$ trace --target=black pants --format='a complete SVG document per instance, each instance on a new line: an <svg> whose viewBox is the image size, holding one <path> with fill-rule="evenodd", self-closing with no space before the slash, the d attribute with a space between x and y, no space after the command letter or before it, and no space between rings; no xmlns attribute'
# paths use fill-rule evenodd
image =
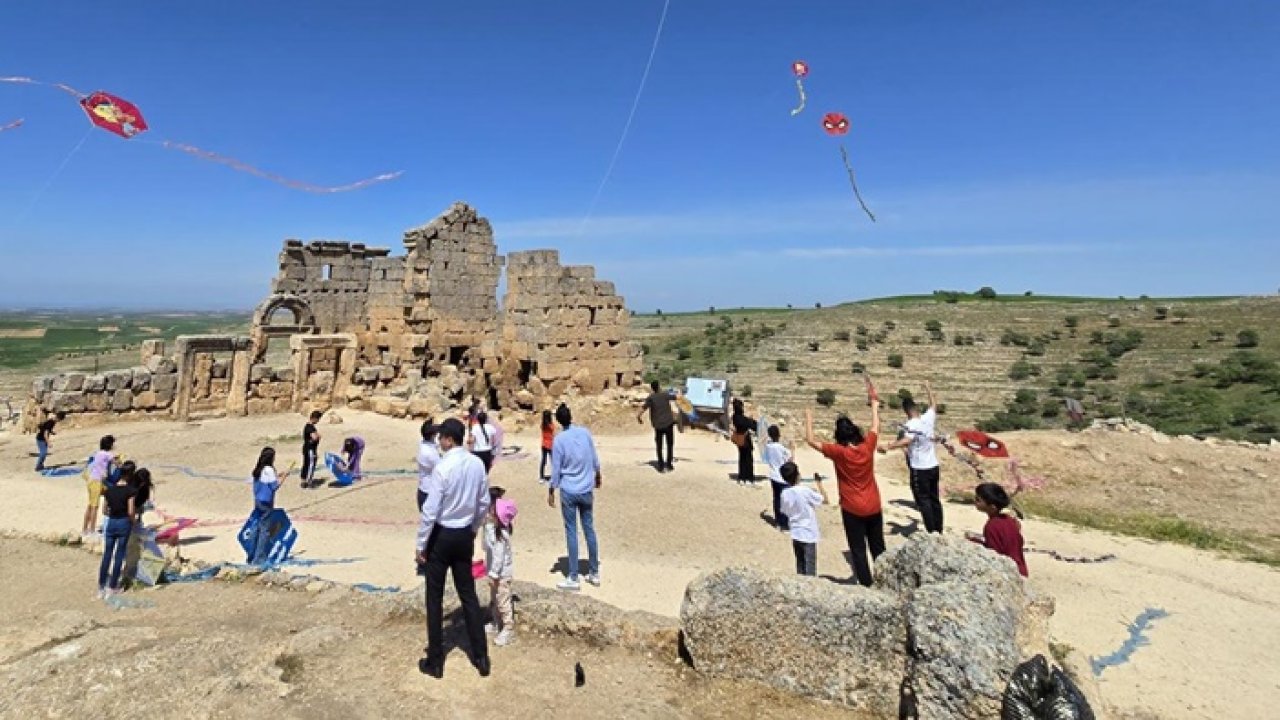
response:
<svg viewBox="0 0 1280 720"><path fill-rule="evenodd" d="M474 660L488 657L482 610L476 593L472 570L475 534L468 528L453 529L436 526L428 540L426 551L426 602L428 642L427 659L436 665L444 660L442 605L446 572L452 572L455 590L461 602L470 646L470 657Z"/></svg>
<svg viewBox="0 0 1280 720"><path fill-rule="evenodd" d="M780 506L782 493L786 486L776 482L771 481L770 484L772 489L773 505L773 512L775 520L775 525L779 528L785 530L789 529L789 520L786 515L782 513Z"/></svg>
<svg viewBox="0 0 1280 720"><path fill-rule="evenodd" d="M481 460L487 474L490 470L493 463L493 453L490 449L485 451L474 451L471 453Z"/></svg>
<svg viewBox="0 0 1280 720"><path fill-rule="evenodd" d="M938 533L943 533L943 509L939 494L940 467L925 469L912 469L910 473L910 487L914 501L921 514L924 525L927 532Z"/></svg>
<svg viewBox="0 0 1280 720"><path fill-rule="evenodd" d="M816 543L809 543L793 540L792 542L796 563L796 568L797 574L811 576L816 576Z"/></svg>
<svg viewBox="0 0 1280 720"><path fill-rule="evenodd" d="M544 479L548 477L546 474L546 467L551 458L551 450L547 448L542 448L541 453L540 469L539 472L540 479Z"/></svg>
<svg viewBox="0 0 1280 720"><path fill-rule="evenodd" d="M301 481L303 485L308 485L312 483L317 464L317 451L313 448L304 448L301 475Z"/></svg>
<svg viewBox="0 0 1280 720"><path fill-rule="evenodd" d="M672 466L673 459L674 425L661 429L655 428L654 433L657 458L659 464L659 468ZM663 459L663 444L664 438L666 447L666 460Z"/></svg>
<svg viewBox="0 0 1280 720"><path fill-rule="evenodd" d="M885 544L883 530L883 517L881 513L868 517L860 517L841 509L843 524L856 578L862 586L871 586L873 582L871 567L867 557L868 545L870 550L870 557L872 562L885 551Z"/></svg>
<svg viewBox="0 0 1280 720"><path fill-rule="evenodd" d="M753 456L753 448L749 445L738 447L738 481L754 481Z"/></svg>
<svg viewBox="0 0 1280 720"><path fill-rule="evenodd" d="M417 506L416 513L421 514L423 505L428 495L428 494L420 489L416 491L417 502Z"/></svg>

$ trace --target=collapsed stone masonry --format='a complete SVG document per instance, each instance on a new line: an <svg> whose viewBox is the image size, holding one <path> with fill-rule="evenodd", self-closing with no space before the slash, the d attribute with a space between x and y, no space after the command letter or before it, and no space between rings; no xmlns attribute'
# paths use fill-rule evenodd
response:
<svg viewBox="0 0 1280 720"><path fill-rule="evenodd" d="M130 381L48 375L35 381L28 406L27 425L52 412L166 414L186 418L193 414L257 414L345 406L399 416L426 416L479 397L491 407L534 411L573 391L588 394L638 385L644 364L639 345L628 340L629 313L612 283L596 280L591 266L561 266L556 250L541 250L498 255L491 224L465 203L455 203L441 216L404 234L405 255L394 257L389 249L348 242L286 240L269 296L255 310L249 336L186 336L178 339L173 356L154 340L144 347L143 366L129 371ZM165 377L160 391L137 381L154 373ZM505 263L508 283L501 308L496 294ZM276 341L288 344L288 365L276 366L282 358ZM122 385L107 396L107 385Z"/></svg>

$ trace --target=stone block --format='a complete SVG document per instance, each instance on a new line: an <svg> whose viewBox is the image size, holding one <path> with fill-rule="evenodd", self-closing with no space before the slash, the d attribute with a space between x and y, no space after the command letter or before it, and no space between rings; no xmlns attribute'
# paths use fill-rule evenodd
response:
<svg viewBox="0 0 1280 720"><path fill-rule="evenodd" d="M392 398L385 396L379 396L372 399L371 404L373 412L384 415L390 415L392 410Z"/></svg>
<svg viewBox="0 0 1280 720"><path fill-rule="evenodd" d="M273 376L276 381L283 382L294 382L296 374L296 371L290 367L277 369Z"/></svg>
<svg viewBox="0 0 1280 720"><path fill-rule="evenodd" d="M145 365L153 356L163 356L165 352L165 341L161 339L144 340L141 344L141 349L140 362Z"/></svg>
<svg viewBox="0 0 1280 720"><path fill-rule="evenodd" d="M103 373L85 376L83 390L86 392L102 392L106 390L106 377Z"/></svg>
<svg viewBox="0 0 1280 720"><path fill-rule="evenodd" d="M261 398L250 398L246 404L246 413L249 415L256 415L271 414L274 410L274 403L271 399Z"/></svg>
<svg viewBox="0 0 1280 720"><path fill-rule="evenodd" d="M407 416L409 411L410 403L408 400L402 399L392 399L389 404L389 414L394 417L403 418Z"/></svg>
<svg viewBox="0 0 1280 720"><path fill-rule="evenodd" d="M86 403L85 396L79 392L60 392L55 390L50 393L48 400L49 409L54 412L65 412L69 413L82 412L86 410Z"/></svg>
<svg viewBox="0 0 1280 720"><path fill-rule="evenodd" d="M119 389L112 394L111 409L115 412L126 412L133 408L133 393L127 389Z"/></svg>
<svg viewBox="0 0 1280 720"><path fill-rule="evenodd" d="M166 389L155 387L153 382L154 391L156 395L156 403L158 407L167 407L172 404L175 398L176 391L175 387L170 387Z"/></svg>
<svg viewBox="0 0 1280 720"><path fill-rule="evenodd" d="M311 374L308 378L308 391L311 396L327 396L331 394L334 388L335 374L333 371L322 371Z"/></svg>
<svg viewBox="0 0 1280 720"><path fill-rule="evenodd" d="M172 359L168 357L157 355L148 359L145 364L148 369L154 374L164 374L176 372L176 365Z"/></svg>
<svg viewBox="0 0 1280 720"><path fill-rule="evenodd" d="M292 406L292 397L279 397L281 398L276 398L273 404L273 411L279 413L288 412Z"/></svg>
<svg viewBox="0 0 1280 720"><path fill-rule="evenodd" d="M210 367L210 374L212 378L219 379L223 379L228 377L229 369L229 363L226 361L219 360L213 362Z"/></svg>
<svg viewBox="0 0 1280 720"><path fill-rule="evenodd" d="M230 381L226 378L222 378L220 379L211 379L209 386L209 392L211 396L226 396L229 392Z"/></svg>
<svg viewBox="0 0 1280 720"><path fill-rule="evenodd" d="M98 393L83 395L83 411L95 413L107 412L110 408L111 402L111 395Z"/></svg>
<svg viewBox="0 0 1280 720"><path fill-rule="evenodd" d="M173 373L166 373L164 374L152 374L151 387L158 392L168 392L171 394L176 390L178 377Z"/></svg>
<svg viewBox="0 0 1280 720"><path fill-rule="evenodd" d="M157 397L155 392L150 390L144 390L134 395L132 405L133 409L140 410L150 410L157 407Z"/></svg>
<svg viewBox="0 0 1280 720"><path fill-rule="evenodd" d="M272 376L273 372L271 367L265 364L257 364L250 367L250 383L258 383L265 380L269 380Z"/></svg>
<svg viewBox="0 0 1280 720"><path fill-rule="evenodd" d="M395 368L389 365L385 365L380 368L378 378L381 381L389 381L395 379Z"/></svg>
<svg viewBox="0 0 1280 720"><path fill-rule="evenodd" d="M151 387L151 382L152 374L144 367L135 367L130 370L131 376L130 387L136 392L149 390Z"/></svg>
<svg viewBox="0 0 1280 720"><path fill-rule="evenodd" d="M380 379L382 367L377 365L358 368L356 381L368 384L374 384Z"/></svg>

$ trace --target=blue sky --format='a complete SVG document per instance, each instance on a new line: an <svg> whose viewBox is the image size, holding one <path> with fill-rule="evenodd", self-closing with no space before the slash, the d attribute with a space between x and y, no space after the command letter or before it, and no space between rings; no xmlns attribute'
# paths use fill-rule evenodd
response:
<svg viewBox="0 0 1280 720"><path fill-rule="evenodd" d="M1280 284L1280 42L1280 2L1147 1L673 0L649 79L624 148L588 223L582 223L616 146L652 43L664 0L565 1L116 3L9 0L0 23L0 75L21 75L119 94L144 110L151 132L128 142L88 127L74 100L52 89L0 84L0 124L23 117L24 126L0 135L0 305L250 308L266 293L283 239L346 239L399 248L402 232L464 199L493 221L500 252L556 246L565 262L594 264L639 311L839 301L946 288L1109 296L1272 293ZM313 184L340 184L395 169L406 174L392 182L352 193L319 196L298 192L143 141L183 141ZM854 127L844 140L878 224L863 216L850 192L836 141L820 131L821 114L846 112ZM808 109L798 117L790 63L808 61Z"/></svg>

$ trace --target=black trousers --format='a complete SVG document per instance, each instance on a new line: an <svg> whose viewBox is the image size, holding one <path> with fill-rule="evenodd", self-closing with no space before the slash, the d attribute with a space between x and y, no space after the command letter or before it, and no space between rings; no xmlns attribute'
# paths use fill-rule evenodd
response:
<svg viewBox="0 0 1280 720"><path fill-rule="evenodd" d="M883 517L881 513L868 517L860 517L841 509L843 524L856 578L862 586L872 586L873 578L867 555L869 547L872 562L886 550L883 532Z"/></svg>
<svg viewBox="0 0 1280 720"><path fill-rule="evenodd" d="M770 485L772 490L773 506L773 512L775 520L775 525L779 528L784 530L789 529L789 520L785 514L783 514L780 508L781 504L781 495L786 486L776 482L770 481Z"/></svg>
<svg viewBox="0 0 1280 720"><path fill-rule="evenodd" d="M655 428L654 433L657 458L660 467L668 467L672 465L673 459L674 425L661 429ZM664 438L666 447L666 458L664 461L663 450L663 444Z"/></svg>
<svg viewBox="0 0 1280 720"><path fill-rule="evenodd" d="M428 495L428 494L420 489L416 491L417 502L417 506L416 513L421 514L423 505Z"/></svg>
<svg viewBox="0 0 1280 720"><path fill-rule="evenodd" d="M914 501L921 514L926 531L933 533L943 533L943 509L939 493L940 467L935 467L928 469L911 469L910 474L910 487Z"/></svg>
<svg viewBox="0 0 1280 720"><path fill-rule="evenodd" d="M317 450L310 448L304 448L303 453L303 460L300 479L303 484L310 484L313 480L313 476L317 466Z"/></svg>
<svg viewBox="0 0 1280 720"><path fill-rule="evenodd" d="M541 453L541 457L539 475L541 479L550 477L546 475L546 467L551 458L551 450L547 448L542 448Z"/></svg>
<svg viewBox="0 0 1280 720"><path fill-rule="evenodd" d="M484 466L486 473L490 472L493 462L493 454L492 450L488 450L484 451L474 451L471 453L481 460Z"/></svg>
<svg viewBox="0 0 1280 720"><path fill-rule="evenodd" d="M753 454L753 448L749 445L738 448L738 481L754 481Z"/></svg>
<svg viewBox="0 0 1280 720"><path fill-rule="evenodd" d="M475 535L470 528L453 529L436 526L429 537L426 549L427 560L425 585L428 641L427 660L433 663L442 663L444 658L443 635L443 612L442 605L446 572L452 572L455 589L462 605L472 660L488 657L482 612L475 589L475 582L471 572Z"/></svg>
<svg viewBox="0 0 1280 720"><path fill-rule="evenodd" d="M796 560L796 568L797 574L811 576L816 576L816 543L809 543L793 540L792 542L794 555Z"/></svg>

